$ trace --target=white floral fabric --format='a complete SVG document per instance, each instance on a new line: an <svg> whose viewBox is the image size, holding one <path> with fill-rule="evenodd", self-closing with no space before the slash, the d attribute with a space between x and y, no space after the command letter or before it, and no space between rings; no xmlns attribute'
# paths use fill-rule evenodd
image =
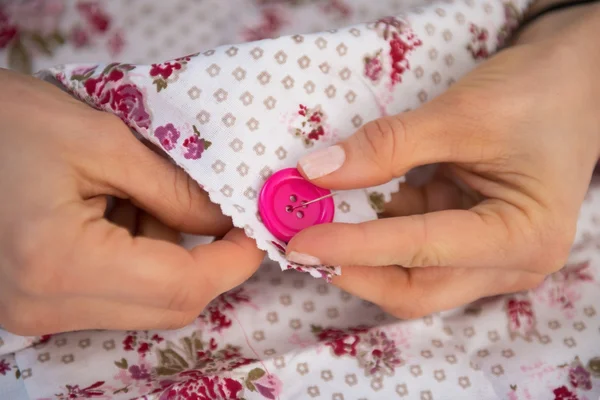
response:
<svg viewBox="0 0 600 400"><path fill-rule="evenodd" d="M9 67L33 71L44 68L43 78L56 80L84 102L120 116L138 136L157 145L206 189L212 199L270 255L258 273L243 285L217 298L192 325L173 332L79 332L25 339L0 331L0 395L10 399L302 399L319 398L336 400L359 399L597 399L600 395L600 290L599 216L600 186L593 185L582 210L578 235L569 264L531 292L498 297L416 321L398 321L371 305L300 271L280 271L293 268L326 278L339 271L333 267L307 268L287 263L281 253L285 244L275 240L262 224L257 212L257 193L272 172L295 165L300 156L348 137L367 121L415 108L437 95L507 43L529 1L473 0L414 1L317 0L191 1L162 2L147 0L115 2L29 0L0 5L0 45ZM376 218L376 212L398 185L398 180L381 187L337 193L335 221L356 222Z"/></svg>

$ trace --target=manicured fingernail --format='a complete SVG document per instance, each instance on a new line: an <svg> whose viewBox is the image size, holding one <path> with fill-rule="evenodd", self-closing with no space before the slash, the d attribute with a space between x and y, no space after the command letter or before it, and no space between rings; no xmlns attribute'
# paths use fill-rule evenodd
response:
<svg viewBox="0 0 600 400"><path fill-rule="evenodd" d="M286 257L288 261L303 265L311 266L318 265L322 264L320 260L316 257L309 255L292 251Z"/></svg>
<svg viewBox="0 0 600 400"><path fill-rule="evenodd" d="M309 179L317 179L329 174L339 169L344 163L346 157L343 147L336 145L320 150L319 150L307 155L300 159L299 164L301 168Z"/></svg>

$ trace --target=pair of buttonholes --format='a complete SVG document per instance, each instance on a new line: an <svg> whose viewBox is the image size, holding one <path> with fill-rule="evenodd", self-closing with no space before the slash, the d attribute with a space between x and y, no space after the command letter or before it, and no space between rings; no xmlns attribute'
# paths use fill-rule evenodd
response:
<svg viewBox="0 0 600 400"><path fill-rule="evenodd" d="M297 210L295 214L297 218L302 219L304 216L304 212L300 210ZM295 207L292 205L287 205L285 210L289 213L293 213ZM290 195L289 199L291 203L295 203L299 200L298 199L296 195ZM303 205L307 202L302 200L301 204L301 208L302 206L307 207Z"/></svg>

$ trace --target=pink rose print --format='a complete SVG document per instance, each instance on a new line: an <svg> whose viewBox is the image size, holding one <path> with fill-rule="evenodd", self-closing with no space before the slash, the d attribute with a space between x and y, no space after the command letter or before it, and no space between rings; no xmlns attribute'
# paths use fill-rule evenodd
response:
<svg viewBox="0 0 600 400"><path fill-rule="evenodd" d="M125 42L123 30L119 29L112 34L109 38L107 42L107 47L111 56L114 57L118 56L122 51L125 46L126 42Z"/></svg>
<svg viewBox="0 0 600 400"><path fill-rule="evenodd" d="M247 41L255 41L275 37L282 27L285 21L279 8L275 7L269 7L262 10L261 21L254 27L245 28L242 33L242 37Z"/></svg>
<svg viewBox="0 0 600 400"><path fill-rule="evenodd" d="M325 13L334 13L338 14L342 18L349 18L352 14L352 8L343 0L329 0L327 3L322 5L321 7Z"/></svg>
<svg viewBox="0 0 600 400"><path fill-rule="evenodd" d="M0 49L6 48L13 39L17 35L18 31L18 27L11 22L8 16L0 4Z"/></svg>
<svg viewBox="0 0 600 400"><path fill-rule="evenodd" d="M220 332L227 328L231 327L232 321L226 314L228 312L234 310L242 304L250 304L250 296L246 293L245 289L241 287L222 294L212 301L206 308L199 318L212 325L212 331Z"/></svg>
<svg viewBox="0 0 600 400"><path fill-rule="evenodd" d="M325 135L325 132L323 124L325 116L322 110L318 108L309 109L306 105L300 104L297 114L302 117L301 128L297 128L293 131L294 135L303 139L305 147L310 147L318 140Z"/></svg>
<svg viewBox="0 0 600 400"><path fill-rule="evenodd" d="M88 33L84 28L79 25L75 25L72 29L70 33L70 40L73 45L76 49L82 48L86 46L90 43L90 37Z"/></svg>
<svg viewBox="0 0 600 400"><path fill-rule="evenodd" d="M200 138L200 133L197 128L193 125L194 134L189 137L185 139L182 145L186 150L184 154L184 158L188 159L195 160L199 159L204 151L208 149L212 144L210 141Z"/></svg>
<svg viewBox="0 0 600 400"><path fill-rule="evenodd" d="M383 26L383 30L381 34L384 40L388 41L390 48L389 53L391 70L389 75L391 80L392 87L402 81L402 76L406 71L410 69L410 64L407 56L417 48L422 45L422 42L410 28L407 23L394 17L385 17L376 22L375 28L378 29ZM378 74L379 67L376 61L380 53L378 52L375 57L365 59L365 75L375 82L379 79Z"/></svg>
<svg viewBox="0 0 600 400"><path fill-rule="evenodd" d="M201 372L196 370L183 372L178 375L179 381L171 384L159 395L159 400L239 400L243 399L243 387L241 383L235 379L216 376L203 376Z"/></svg>
<svg viewBox="0 0 600 400"><path fill-rule="evenodd" d="M246 388L252 392L258 392L264 398L273 400L278 399L282 389L282 383L276 375L266 373L262 368L255 368L249 372L245 382Z"/></svg>
<svg viewBox="0 0 600 400"><path fill-rule="evenodd" d="M175 82L178 78L179 72L183 71L185 66L191 59L193 57L197 56L197 53L196 53L159 64L152 64L150 71L150 77L154 78L153 82L156 86L158 92L168 87L168 82Z"/></svg>
<svg viewBox="0 0 600 400"><path fill-rule="evenodd" d="M157 334L150 336L148 331L129 331L127 335L123 341L123 350L128 351L135 351L142 357L146 356L151 350L154 344L161 343L164 339Z"/></svg>
<svg viewBox="0 0 600 400"><path fill-rule="evenodd" d="M528 300L519 300L515 298L509 298L506 302L505 308L507 313L509 333L512 340L517 336L521 336L527 341L531 340L531 336L537 336L538 334L535 328L536 321L531 302Z"/></svg>
<svg viewBox="0 0 600 400"><path fill-rule="evenodd" d="M325 345L331 347L333 354L339 357L347 354L351 356L356 356L357 352L356 347L361 340L359 334L367 332L369 328L360 326L358 327L352 327L345 330L334 328L330 328L324 329L318 326L312 326L312 331L320 342L325 342Z"/></svg>
<svg viewBox="0 0 600 400"><path fill-rule="evenodd" d="M490 55L487 47L487 42L489 34L486 28L482 28L475 25L476 24L471 24L470 27L471 39L471 43L467 47L471 54L474 60L478 60L486 58Z"/></svg>
<svg viewBox="0 0 600 400"><path fill-rule="evenodd" d="M62 0L21 0L23 1L0 2L0 49L7 48L7 54L10 68L27 73L32 72L33 57L42 56L52 57L57 49L69 43L76 48L93 45L92 37L107 37L111 24L110 16L103 10L100 2L92 1L78 1L76 7L80 20L75 22L70 28L62 28L60 23L64 13L65 6ZM113 48L112 56L118 55L122 49L123 45ZM124 42L121 36L121 44ZM116 33L111 36L115 37Z"/></svg>
<svg viewBox="0 0 600 400"><path fill-rule="evenodd" d="M379 330L370 332L363 336L357 347L357 359L360 365L364 370L366 376L381 375L392 376L396 367L402 365L403 362L400 357L400 352L394 340L388 338L385 332Z"/></svg>
<svg viewBox="0 0 600 400"><path fill-rule="evenodd" d="M172 123L167 124L167 125L156 128L154 132L154 136L158 139L163 148L168 151L174 148L180 136L180 132L176 129Z"/></svg>
<svg viewBox="0 0 600 400"><path fill-rule="evenodd" d="M44 37L53 33L57 30L59 21L64 11L64 3L60 0L28 0L16 2L6 2L6 12L14 23L18 25L18 31L36 32L40 36Z"/></svg>
<svg viewBox="0 0 600 400"><path fill-rule="evenodd" d="M581 285L585 285L595 281L590 268L589 260L580 263L568 265L557 272L547 277L541 285L533 291L536 300L562 312L565 318L570 319L576 315L576 305L581 298Z"/></svg>
<svg viewBox="0 0 600 400"><path fill-rule="evenodd" d="M152 67L150 71L150 76L155 77L159 76L164 79L168 79L172 74L174 70L180 70L182 66L181 67L181 63L173 62L167 62L160 64L152 64Z"/></svg>
<svg viewBox="0 0 600 400"><path fill-rule="evenodd" d="M5 376L10 370L11 372L11 365L4 359L0 359L0 375L1 375Z"/></svg>
<svg viewBox="0 0 600 400"><path fill-rule="evenodd" d="M87 21L88 23L95 31L103 33L109 29L111 22L110 18L106 12L104 12L100 5L98 1L82 1L77 4L78 10Z"/></svg>
<svg viewBox="0 0 600 400"><path fill-rule="evenodd" d="M105 389L100 388L106 383L103 381L98 381L93 384L81 389L79 385L66 385L67 393L56 394L56 400L86 399L101 397L105 396Z"/></svg>
<svg viewBox="0 0 600 400"><path fill-rule="evenodd" d="M572 392L565 386L560 387L553 390L554 396L554 400L579 400L576 394Z"/></svg>
<svg viewBox="0 0 600 400"><path fill-rule="evenodd" d="M421 46L422 42L418 39L414 33L408 32L404 38L397 33L395 31L392 35L392 39L390 42L390 56L392 60L392 70L391 75L392 85L402 82L402 76L406 71L410 69L410 65L407 56L411 52L417 47Z"/></svg>
<svg viewBox="0 0 600 400"><path fill-rule="evenodd" d="M126 123L131 127L135 127L148 129L150 125L150 116L145 108L143 95L135 85L131 84L125 84L115 89L112 94L112 99L110 103L111 109Z"/></svg>
<svg viewBox="0 0 600 400"><path fill-rule="evenodd" d="M587 391L592 389L591 373L583 366L579 358L576 358L569 367L569 380L572 387Z"/></svg>
<svg viewBox="0 0 600 400"><path fill-rule="evenodd" d="M383 67L381 59L381 50L371 57L367 56L364 60L364 75L368 78L375 83L379 81L383 73Z"/></svg>

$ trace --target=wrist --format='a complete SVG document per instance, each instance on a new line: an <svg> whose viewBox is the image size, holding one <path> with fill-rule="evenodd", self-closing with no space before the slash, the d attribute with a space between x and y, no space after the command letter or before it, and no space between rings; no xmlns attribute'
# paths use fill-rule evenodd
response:
<svg viewBox="0 0 600 400"><path fill-rule="evenodd" d="M598 102L600 98L600 77L597 73L597 66L600 62L600 53L598 49L600 45L600 1L592 3L572 6L543 15L524 25L515 37L514 45L520 45L542 47L548 64L553 66L561 71L562 79L567 80L569 84L579 88L579 95L586 99L585 103L589 106L588 110L581 110L582 115L591 115L596 125L594 132L596 136L591 143L598 143L597 150L600 156L600 106ZM579 3L575 0L544 0L536 3L537 9L532 10L533 15L557 3Z"/></svg>

